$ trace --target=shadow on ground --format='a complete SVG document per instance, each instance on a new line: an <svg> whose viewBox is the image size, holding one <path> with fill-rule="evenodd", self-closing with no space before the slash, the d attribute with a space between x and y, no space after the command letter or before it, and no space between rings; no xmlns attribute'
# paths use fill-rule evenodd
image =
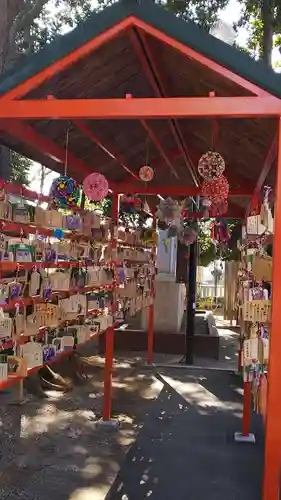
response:
<svg viewBox="0 0 281 500"><path fill-rule="evenodd" d="M0 439L0 500L9 500L139 500L143 499L162 500L260 500L263 445L259 419L255 419L254 423L257 439L257 446L237 445L233 443L233 433L241 427L242 398L239 379L225 372L166 368L158 372L131 365L125 358L117 362L114 377L113 414L120 419L121 425L119 431L98 427L97 422L101 412L103 388L101 367L96 366L88 383L75 387L70 393L48 392L48 398L43 400L33 399L21 407L9 407L2 403L0 413L1 434Z"/></svg>
<svg viewBox="0 0 281 500"><path fill-rule="evenodd" d="M1 432L0 437L0 500L7 500L73 500L104 499L122 464L129 447L134 441L147 411L151 399L160 393L159 381L149 372L142 373L124 360L116 364L114 379L113 413L120 419L121 425L118 431L102 428L97 425L101 412L103 392L103 368L96 366L87 383L76 387L69 393L53 391L47 392L48 398L42 399L31 398L25 405L16 407L1 404L0 415ZM1 396L0 403L5 398Z"/></svg>
<svg viewBox="0 0 281 500"><path fill-rule="evenodd" d="M240 383L236 376L225 373L197 370L192 371L165 369L158 374L158 379L164 384L159 398L151 404L150 411L134 445L130 450L123 466L105 500L139 500L143 499L156 500L260 500L261 494L262 460L263 452L262 431L260 419L255 418L253 423L257 437L257 446L236 444L232 441L234 432L240 430L241 422L242 399Z"/></svg>

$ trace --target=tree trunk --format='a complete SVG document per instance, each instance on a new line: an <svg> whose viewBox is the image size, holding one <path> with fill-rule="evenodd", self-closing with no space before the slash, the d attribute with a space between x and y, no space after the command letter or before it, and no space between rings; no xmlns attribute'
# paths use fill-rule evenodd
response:
<svg viewBox="0 0 281 500"><path fill-rule="evenodd" d="M263 0L261 7L261 18L263 25L263 30L262 45L261 49L262 55L261 53L262 58L267 65L271 67L272 65L273 36L273 0Z"/></svg>

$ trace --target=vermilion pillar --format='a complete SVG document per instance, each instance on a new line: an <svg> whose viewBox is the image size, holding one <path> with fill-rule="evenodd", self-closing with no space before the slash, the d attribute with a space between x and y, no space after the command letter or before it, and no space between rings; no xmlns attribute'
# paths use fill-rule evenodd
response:
<svg viewBox="0 0 281 500"><path fill-rule="evenodd" d="M272 320L270 332L270 353L268 377L268 386L266 426L265 463L263 493L263 500L279 500L280 475L281 459L281 395L280 372L281 346L281 318L280 314L281 294L281 189L281 119L279 118L278 154L277 157L277 178L275 195L274 228L273 280L272 313Z"/></svg>

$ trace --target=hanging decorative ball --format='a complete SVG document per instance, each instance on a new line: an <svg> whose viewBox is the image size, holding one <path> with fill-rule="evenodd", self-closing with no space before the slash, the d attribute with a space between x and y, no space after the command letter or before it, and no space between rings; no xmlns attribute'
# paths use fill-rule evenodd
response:
<svg viewBox="0 0 281 500"><path fill-rule="evenodd" d="M222 175L216 179L212 180L208 180L204 179L202 186L202 195L210 200L211 200L212 204L216 205L227 199L229 192L229 184L227 178Z"/></svg>
<svg viewBox="0 0 281 500"><path fill-rule="evenodd" d="M148 165L145 165L141 167L139 171L139 176L142 181L147 182L151 181L153 179L154 175L154 171L152 167Z"/></svg>
<svg viewBox="0 0 281 500"><path fill-rule="evenodd" d="M83 185L83 189L85 194L89 200L96 201L101 201L107 196L109 188L108 182L104 175L100 173L95 172L87 176L84 180Z"/></svg>
<svg viewBox="0 0 281 500"><path fill-rule="evenodd" d="M216 179L222 175L225 169L225 162L221 155L217 152L209 151L203 155L200 159L198 165L198 172L204 179L208 180L212 180Z"/></svg>
<svg viewBox="0 0 281 500"><path fill-rule="evenodd" d="M80 196L80 190L76 181L72 178L66 175L62 175L57 178L53 181L51 186L49 195L55 207L64 209L69 208L73 209L77 208L78 203Z"/></svg>

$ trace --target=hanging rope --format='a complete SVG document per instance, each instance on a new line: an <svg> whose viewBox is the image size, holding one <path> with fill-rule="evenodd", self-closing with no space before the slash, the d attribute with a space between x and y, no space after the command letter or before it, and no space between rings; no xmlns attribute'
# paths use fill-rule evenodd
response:
<svg viewBox="0 0 281 500"><path fill-rule="evenodd" d="M69 137L69 131L70 127L69 123L67 129L66 133L66 137L65 152L65 160L64 171L64 175L67 175L68 159L68 155Z"/></svg>

